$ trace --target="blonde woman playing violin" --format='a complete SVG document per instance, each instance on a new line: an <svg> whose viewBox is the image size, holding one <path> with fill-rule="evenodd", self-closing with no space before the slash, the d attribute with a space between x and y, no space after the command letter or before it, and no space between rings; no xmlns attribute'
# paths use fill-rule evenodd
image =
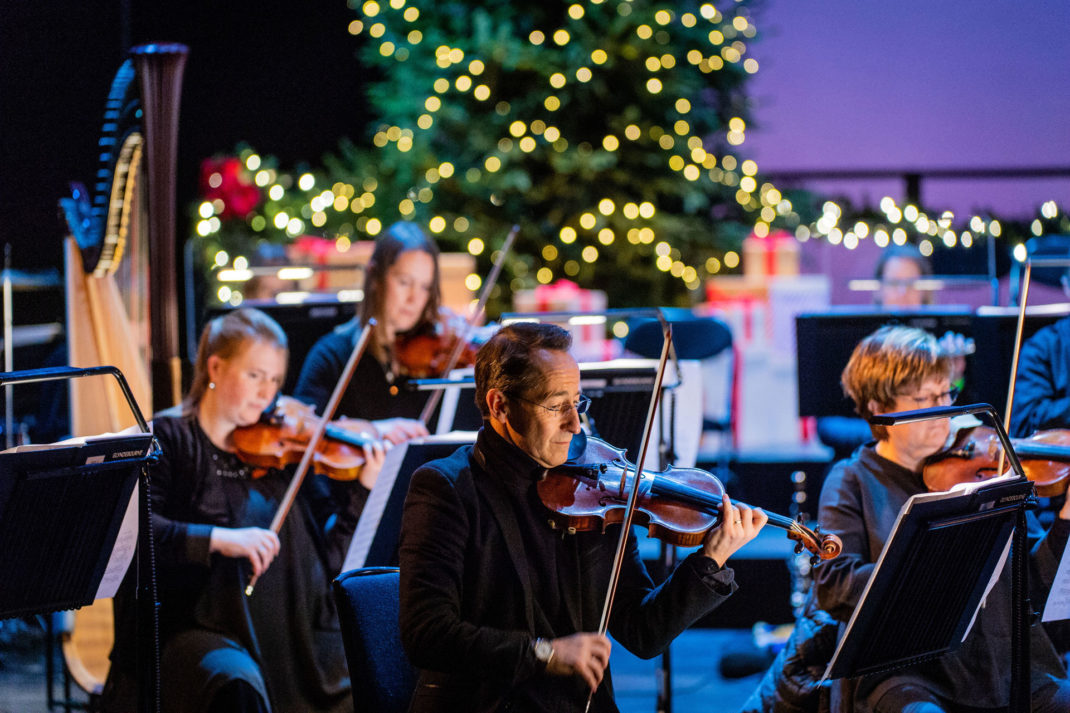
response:
<svg viewBox="0 0 1070 713"><path fill-rule="evenodd" d="M287 471L269 469L261 474L234 454L233 435L236 428L254 423L274 400L283 379L287 357L286 336L275 322L257 310L240 309L210 321L202 333L191 391L182 405L155 416L152 427L164 453L151 474L151 498L159 584L162 662L161 695L164 711L349 711L353 706L343 647L328 585L337 574L369 489L357 482L338 482L311 475L304 480L295 505L277 533L268 528L290 479ZM124 644L131 643L119 632L109 691L117 696L122 690ZM367 449L366 469L372 481L383 460L382 446ZM248 597L244 591L251 575L257 579L255 593ZM122 710L123 701L116 697L109 709Z"/></svg>
<svg viewBox="0 0 1070 713"><path fill-rule="evenodd" d="M840 536L844 549L838 558L820 563L813 571L818 605L841 622L847 622L859 600L902 506L910 496L927 491L921 475L926 458L946 448L950 427L948 418L885 426L871 425L874 440L859 447L850 457L836 464L825 480L820 499L819 522L823 532ZM1009 702L1010 620L1010 566L1006 566L959 649L933 660L854 680L843 690L853 699L854 711L933 713L1005 709ZM861 417L951 404L954 400L950 358L931 334L917 328L886 325L861 341L855 348L840 381ZM1044 625L1031 628L1032 711L1050 713L1070 710L1070 680ZM1070 533L1070 504L1063 507L1048 532L1042 532L1036 519L1028 514L1032 572L1030 582L1034 604L1042 607Z"/></svg>

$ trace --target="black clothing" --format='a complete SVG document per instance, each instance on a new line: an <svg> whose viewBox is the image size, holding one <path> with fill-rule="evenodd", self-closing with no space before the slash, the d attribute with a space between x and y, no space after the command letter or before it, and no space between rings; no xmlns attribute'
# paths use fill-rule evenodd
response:
<svg viewBox="0 0 1070 713"><path fill-rule="evenodd" d="M1039 430L1070 427L1070 318L1065 318L1040 330L1023 344L1019 360L1015 398L1011 419L1011 436L1027 437Z"/></svg>
<svg viewBox="0 0 1070 713"><path fill-rule="evenodd" d="M614 526L606 533L584 532L569 536L550 528L534 490L543 468L485 424L474 446L464 446L449 457L425 465L413 474L404 508L400 548L401 582L400 620L402 640L409 658L421 671L411 711L580 711L588 694L579 679L544 675L531 649L534 637L552 639L578 632L597 632L619 532ZM732 572L699 553L692 554L656 589L641 562L634 533L629 539L609 629L616 640L638 656L648 658L660 653L671 640L736 590ZM608 672L592 703L592 711L616 711Z"/></svg>
<svg viewBox="0 0 1070 713"><path fill-rule="evenodd" d="M340 483L309 475L279 533L280 553L258 580L251 598L243 593L249 570L247 561L208 554L211 527L268 527L289 482L289 473L274 470L259 478L251 478L252 469L212 444L193 416L171 413L155 417L153 425L164 455L152 474L153 527L159 572L163 658L161 692L165 710L204 710L213 693L234 691L233 682L242 681L269 698L271 708L277 712L353 710L343 647L329 582L337 574L367 492L359 483Z"/></svg>
<svg viewBox="0 0 1070 713"><path fill-rule="evenodd" d="M372 420L400 417L418 419L431 391L411 391L406 388L407 377L389 373L367 348L356 367L353 376L338 405L337 415ZM317 414L322 414L349 359L362 329L355 318L338 327L318 340L309 353L302 368L292 396L315 406Z"/></svg>
<svg viewBox="0 0 1070 713"><path fill-rule="evenodd" d="M872 443L859 448L852 457L835 465L826 479L821 493L819 521L823 531L841 537L844 550L837 558L820 563L813 572L819 606L841 622L846 622L857 604L903 504L912 495L927 492L920 475L878 455ZM977 621L958 650L926 663L851 680L858 688L854 700L856 712L872 711L873 702L898 686L917 686L962 705L993 708L1007 705L1009 700L1010 618L1010 567L1006 565L977 617ZM1070 521L1057 519L1046 536L1031 513L1029 516L1031 602L1041 611L1070 533ZM1059 680L1065 686L1066 671L1043 626L1031 628L1032 691Z"/></svg>
<svg viewBox="0 0 1070 713"><path fill-rule="evenodd" d="M740 713L828 713L830 709L830 681L821 682L821 678L836 649L839 628L838 623L828 613L817 608L811 589L803 613L797 618L792 632L759 683L742 707Z"/></svg>

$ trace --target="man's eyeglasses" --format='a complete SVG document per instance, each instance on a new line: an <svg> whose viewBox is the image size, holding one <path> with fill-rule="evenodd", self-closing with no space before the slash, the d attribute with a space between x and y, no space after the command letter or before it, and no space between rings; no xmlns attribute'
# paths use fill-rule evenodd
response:
<svg viewBox="0 0 1070 713"><path fill-rule="evenodd" d="M900 398L906 399L912 402L917 409L941 406L948 406L955 402L955 401L962 391L958 388L952 388L947 391L935 394L922 396L906 395L901 395Z"/></svg>
<svg viewBox="0 0 1070 713"><path fill-rule="evenodd" d="M580 395L576 403L569 403L553 406L547 406L516 395L511 395L515 398L543 409L557 415L561 416L568 415L573 409L579 415L585 414L588 410L592 400L586 395Z"/></svg>

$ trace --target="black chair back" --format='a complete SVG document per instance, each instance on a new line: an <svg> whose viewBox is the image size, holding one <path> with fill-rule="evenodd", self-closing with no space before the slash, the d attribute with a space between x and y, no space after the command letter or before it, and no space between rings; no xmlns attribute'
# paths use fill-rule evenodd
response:
<svg viewBox="0 0 1070 713"><path fill-rule="evenodd" d="M690 315L682 318L668 317L673 329L673 340L678 358L699 360L711 358L732 346L732 334L726 323L711 317L697 317ZM660 322L654 318L633 323L624 344L625 349L646 358L658 359L664 342Z"/></svg>
<svg viewBox="0 0 1070 713"><path fill-rule="evenodd" d="M399 570L395 567L369 567L342 573L332 584L338 611L352 687L355 710L376 713L405 713L416 684L416 671L407 659L401 645L399 625Z"/></svg>

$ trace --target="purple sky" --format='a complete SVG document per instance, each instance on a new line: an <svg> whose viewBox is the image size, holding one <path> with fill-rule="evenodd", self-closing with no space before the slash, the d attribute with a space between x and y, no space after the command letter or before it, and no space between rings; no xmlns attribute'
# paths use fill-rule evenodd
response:
<svg viewBox="0 0 1070 713"><path fill-rule="evenodd" d="M765 0L757 22L761 40L750 46L761 67L750 86L756 126L748 130L744 149L764 171L822 168L922 168L1070 166L1070 1L971 0L965 3L922 0ZM1031 216L1042 201L1054 198L1064 210L1070 208L1070 178L1002 181L929 181L923 185L923 204L932 209L951 208L961 215L986 206L1005 216ZM902 199L902 185L892 180L822 187L876 203L885 193Z"/></svg>

